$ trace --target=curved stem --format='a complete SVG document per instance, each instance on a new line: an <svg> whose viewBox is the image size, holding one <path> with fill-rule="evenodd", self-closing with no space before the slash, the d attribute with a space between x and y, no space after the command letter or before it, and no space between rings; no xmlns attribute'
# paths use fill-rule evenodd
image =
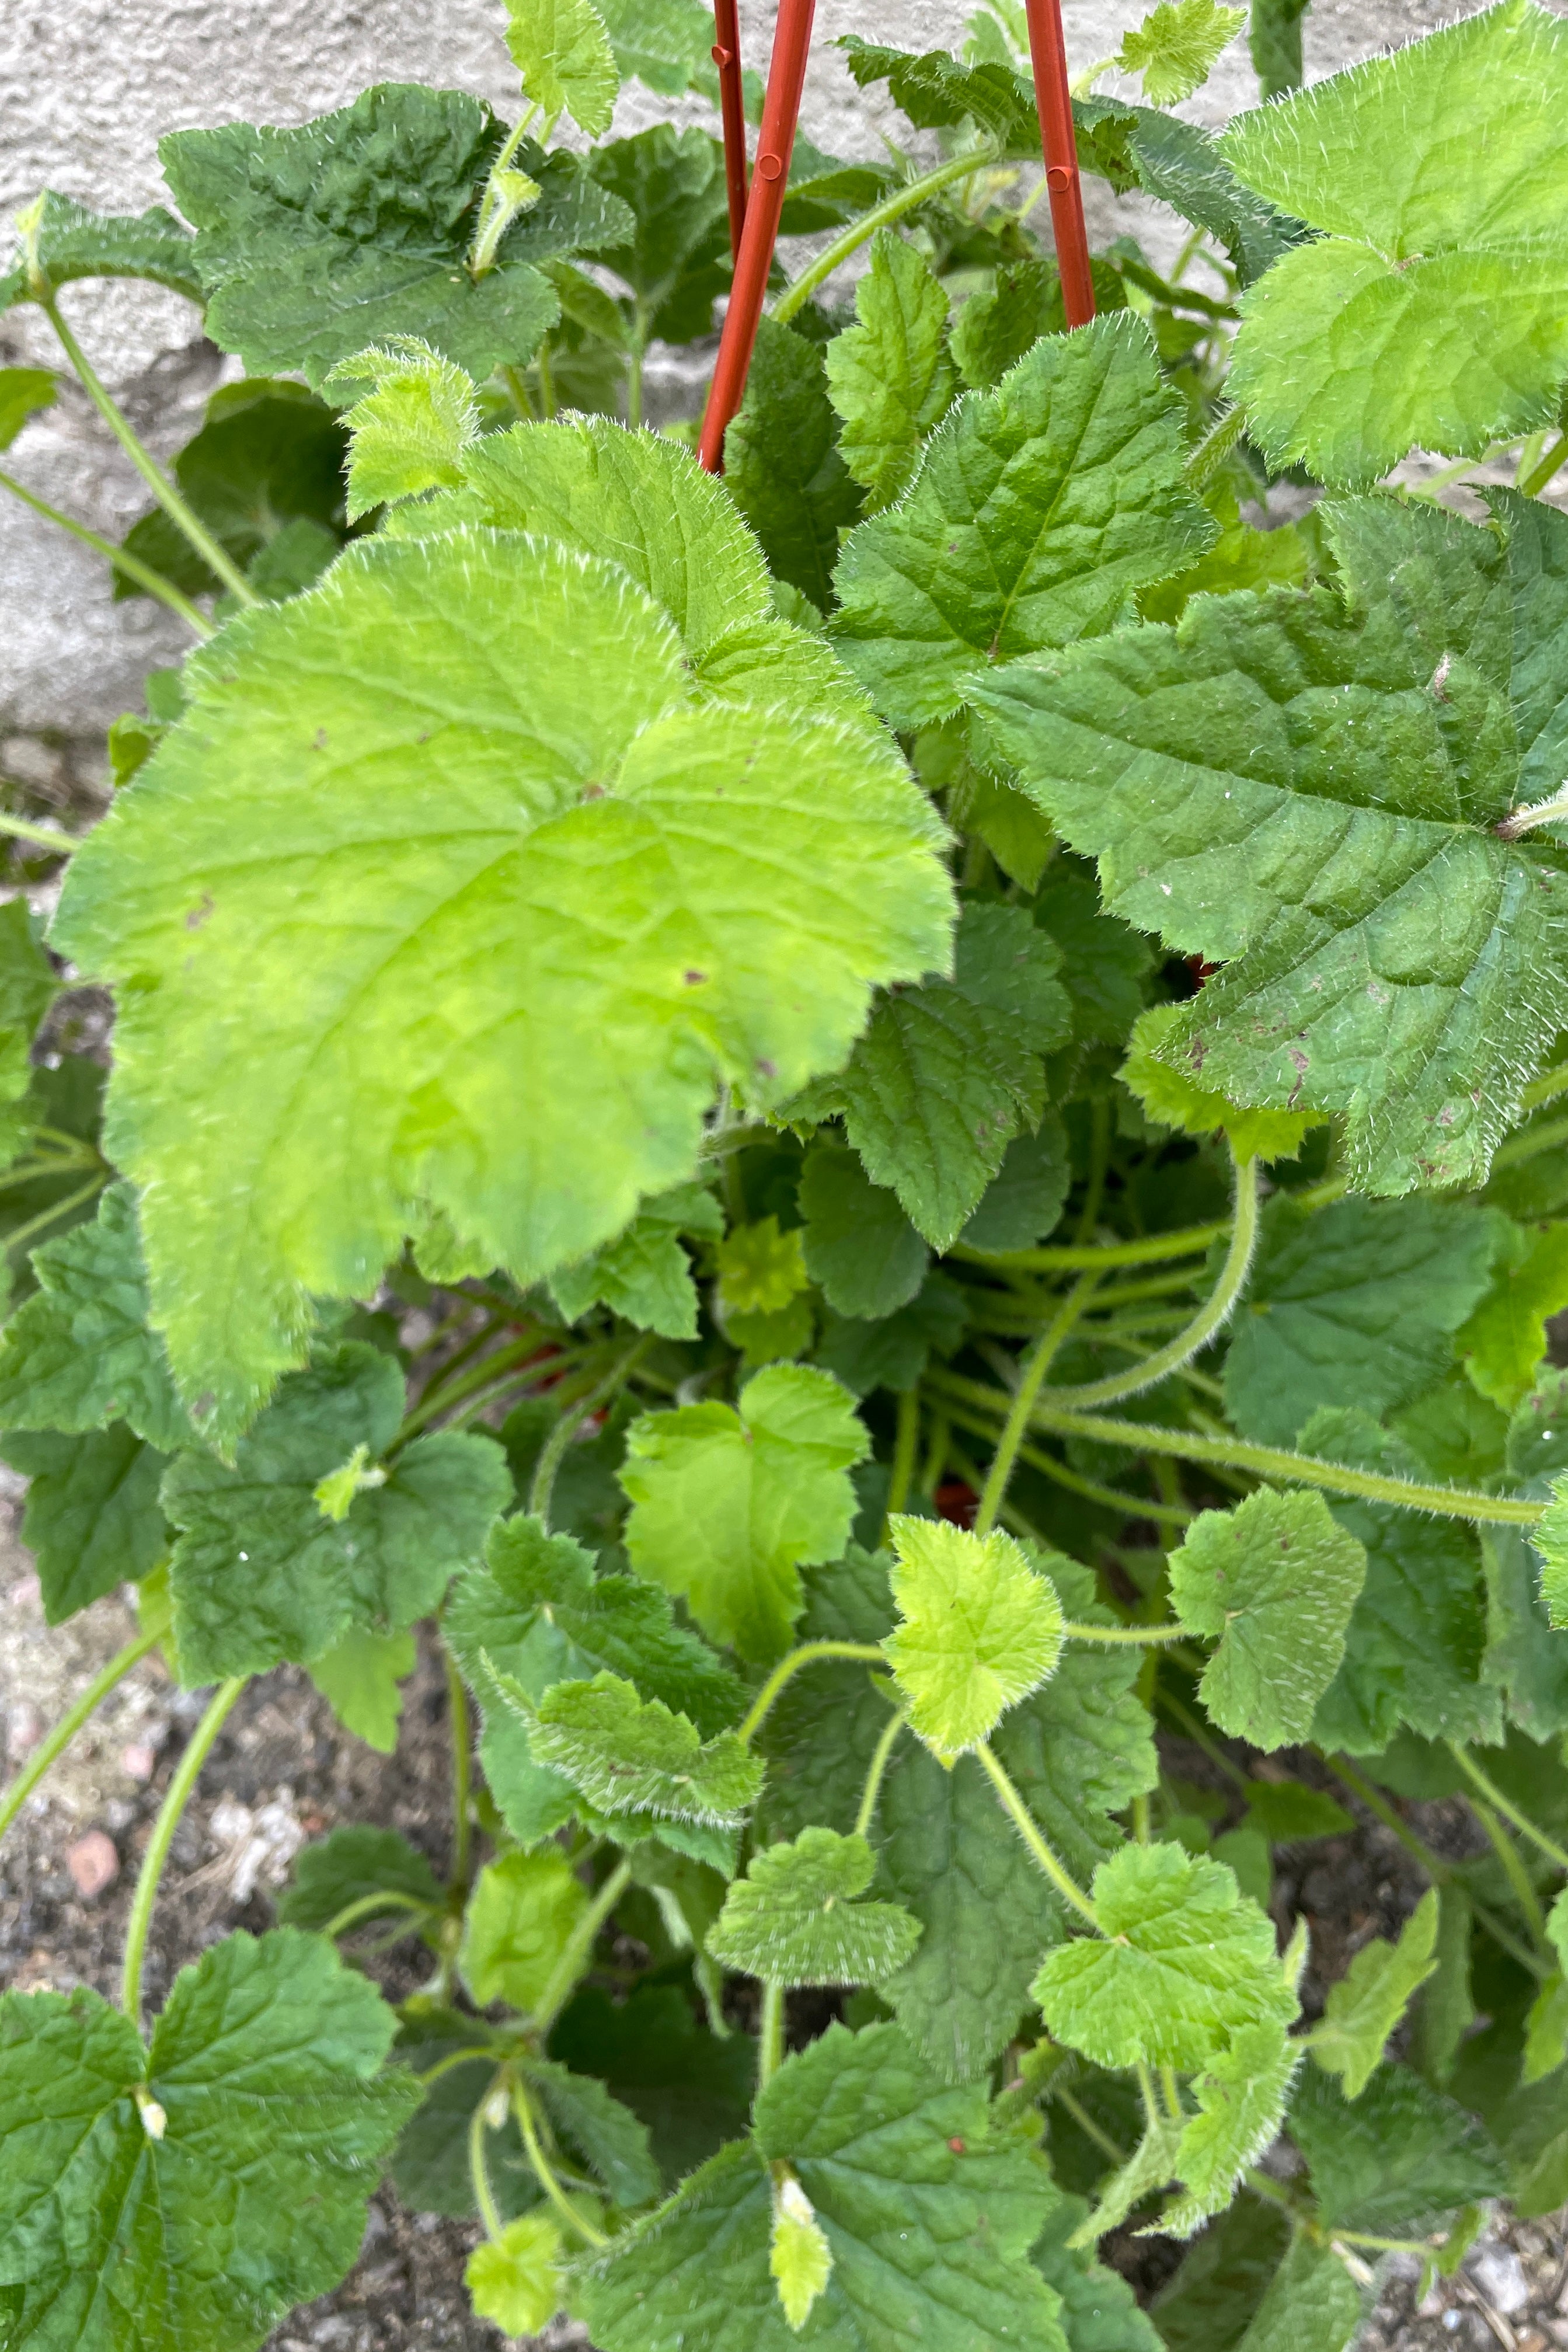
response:
<svg viewBox="0 0 1568 2352"><path fill-rule="evenodd" d="M918 1452L920 1423L919 1384L898 1396L895 1447L884 1520L884 1538L886 1541L887 1521L905 1510L913 1479Z"/></svg>
<svg viewBox="0 0 1568 2352"><path fill-rule="evenodd" d="M193 1733L169 1786L153 1829L134 1892L124 1947L121 2006L134 2025L140 2023L142 1974L153 1906L173 1837L207 1756L227 1717L249 1678L237 1675L220 1685Z"/></svg>
<svg viewBox="0 0 1568 2352"><path fill-rule="evenodd" d="M1434 1885L1453 1884L1456 1874L1405 1822L1392 1805L1344 1757L1318 1750L1328 1769L1385 1825L1419 1864ZM1538 1954L1523 1944L1472 1894L1468 1898L1475 1917L1495 1942L1541 1981L1552 1972Z"/></svg>
<svg viewBox="0 0 1568 2352"><path fill-rule="evenodd" d="M652 1343L653 1334L646 1331L624 1354L603 1381L562 1412L540 1451L531 1486L528 1505L528 1512L547 1526L549 1507L556 1475L568 1446L584 1420L616 1394Z"/></svg>
<svg viewBox="0 0 1568 2352"><path fill-rule="evenodd" d="M1529 1840L1559 1868L1568 1872L1568 1853L1542 1832L1516 1806L1509 1800L1459 1743L1450 1740L1447 1744L1461 1768L1491 1807Z"/></svg>
<svg viewBox="0 0 1568 2352"><path fill-rule="evenodd" d="M47 1735L0 1800L0 1839L5 1835L28 1797L107 1696L127 1675L163 1638L161 1631L142 1633L120 1650Z"/></svg>
<svg viewBox="0 0 1568 2352"><path fill-rule="evenodd" d="M0 485L38 515L70 534L181 617L200 638L212 635L212 623L172 583L121 546L72 518L32 492L9 473L0 469Z"/></svg>
<svg viewBox="0 0 1568 2352"><path fill-rule="evenodd" d="M1100 1277L1093 1272L1080 1277L1041 1337L1022 1374L996 1446L978 1506L973 1531L978 1538L988 1534L995 1523L1035 1404L1052 1360L1091 1299Z"/></svg>
<svg viewBox="0 0 1568 2352"><path fill-rule="evenodd" d="M765 1681L736 1733L741 1744L747 1747L787 1682L802 1668L816 1662L833 1659L879 1664L887 1664L879 1645L840 1640L824 1640L802 1645L781 1660Z"/></svg>
<svg viewBox="0 0 1568 2352"><path fill-rule="evenodd" d="M1259 1194L1258 1163L1249 1160L1235 1163L1237 1200L1229 1249L1213 1291L1191 1321L1168 1342L1125 1372L1080 1386L1052 1389L1047 1392L1052 1401L1077 1407L1111 1402L1142 1391L1181 1368L1203 1349L1229 1318L1245 1287L1258 1238Z"/></svg>
<svg viewBox="0 0 1568 2352"><path fill-rule="evenodd" d="M1568 432L1564 432L1543 455L1536 467L1515 486L1518 490L1524 497L1535 497L1542 491L1568 459Z"/></svg>
<svg viewBox="0 0 1568 2352"><path fill-rule="evenodd" d="M1073 1907L1098 1931L1099 1922L1091 1902L1071 1878L1038 1832L1014 1784L988 1745L982 1741L973 1751L990 1779L999 1799L1040 1868Z"/></svg>
<svg viewBox="0 0 1568 2352"><path fill-rule="evenodd" d="M453 1765L452 1801L453 1814L452 1886L466 1892L470 1883L472 1829L470 1808L472 1766L472 1727L467 1691L459 1670L449 1650L443 1646Z"/></svg>
<svg viewBox="0 0 1568 2352"><path fill-rule="evenodd" d="M9 835L40 847L55 855L69 856L80 846L79 839L0 810L0 835Z"/></svg>
<svg viewBox="0 0 1568 2352"><path fill-rule="evenodd" d="M854 1826L854 1835L867 1837L874 1817L881 1786L893 1748L907 1722L906 1711L900 1708L893 1713L879 1737L872 1755Z"/></svg>
<svg viewBox="0 0 1568 2352"><path fill-rule="evenodd" d="M158 502L202 561L241 604L255 606L262 601L226 552L198 519L174 484L140 440L101 382L61 313L55 295L43 296L41 304L85 391Z"/></svg>
<svg viewBox="0 0 1568 2352"><path fill-rule="evenodd" d="M995 147L987 142L950 159L893 192L850 224L779 296L771 313L777 321L787 324L820 285L881 227L892 224L952 182L996 160Z"/></svg>
<svg viewBox="0 0 1568 2352"><path fill-rule="evenodd" d="M468 2150L470 2179L480 2220L488 2238L497 2240L502 2236L505 2225L496 2205L489 2177L484 2148L484 2134L488 2127L487 2111L495 2088L502 2078L499 2074L496 2082L472 2112L468 2131Z"/></svg>
<svg viewBox="0 0 1568 2352"><path fill-rule="evenodd" d="M1079 1624L1075 1622L1065 1622L1061 1630L1065 1638L1090 1643L1147 1644L1160 1644L1183 1639L1186 1629L1177 1623L1153 1626Z"/></svg>
<svg viewBox="0 0 1568 2352"><path fill-rule="evenodd" d="M1198 1515L1183 1507L1124 1493L1085 1477L1038 1447L1021 1443L1017 1458L1071 1493L1121 1512L1126 1518L1147 1518L1185 1527ZM987 1424L977 1415L952 1406L952 1418L959 1427L982 1437L992 1434Z"/></svg>
<svg viewBox="0 0 1568 2352"><path fill-rule="evenodd" d="M1468 1801L1500 1864L1535 1943L1543 1952L1551 1949L1544 1913L1521 1856L1489 1805L1473 1794Z"/></svg>
<svg viewBox="0 0 1568 2352"><path fill-rule="evenodd" d="M983 1252L957 1243L945 1254L957 1260L1005 1269L1047 1272L1089 1271L1152 1265L1205 1253L1215 1241L1229 1235L1231 1220L1222 1220L1120 1243L1099 1244L1047 1245L1010 1252Z"/></svg>
<svg viewBox="0 0 1568 2352"><path fill-rule="evenodd" d="M758 2091L762 2090L776 2073L784 2056L784 1987L778 1983L764 1980L761 2012L758 2053Z"/></svg>
<svg viewBox="0 0 1568 2352"><path fill-rule="evenodd" d="M1188 487L1200 489L1209 479L1244 435L1247 424L1246 411L1237 404L1219 419L1187 457L1184 472Z"/></svg>
<svg viewBox="0 0 1568 2352"><path fill-rule="evenodd" d="M630 1861L623 1859L597 1891L568 1940L539 2000L531 2013L531 2022L542 2040L583 1973L601 1927L631 1881Z"/></svg>
<svg viewBox="0 0 1568 2352"><path fill-rule="evenodd" d="M8 1255L45 1228L89 1199L109 1181L110 1171L104 1169L88 1181L12 1232L5 1241L5 1253Z"/></svg>
<svg viewBox="0 0 1568 2352"><path fill-rule="evenodd" d="M600 2248L609 2244L607 2236L582 2216L567 2196L542 2147L530 2102L522 2082L515 2082L512 2090L513 2109L528 2158L545 2194L573 2231L592 2247Z"/></svg>
<svg viewBox="0 0 1568 2352"><path fill-rule="evenodd" d="M435 1916L430 1906L414 1897L392 1889L378 1889L355 1899L335 1915L320 1932L329 1940L335 1940L363 1919L384 1913L390 1909L410 1914L408 1927L401 1932L411 1932L417 1919Z"/></svg>
<svg viewBox="0 0 1568 2352"><path fill-rule="evenodd" d="M1492 1173L1519 1164L1568 1141L1568 1119L1560 1118L1516 1134L1501 1146L1493 1157Z"/></svg>

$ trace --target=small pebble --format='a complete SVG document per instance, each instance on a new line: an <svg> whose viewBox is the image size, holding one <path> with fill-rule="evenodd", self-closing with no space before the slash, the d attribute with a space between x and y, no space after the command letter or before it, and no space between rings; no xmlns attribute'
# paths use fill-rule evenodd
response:
<svg viewBox="0 0 1568 2352"><path fill-rule="evenodd" d="M1498 2242L1481 2247L1470 2259L1466 2267L1483 2294L1497 2311L1510 2319L1525 2308L1530 2300L1530 2289L1520 2258L1511 2248Z"/></svg>
<svg viewBox="0 0 1568 2352"><path fill-rule="evenodd" d="M112 1842L105 1832L96 1830L89 1832L72 1845L66 1853L66 1864L79 1894L86 1900L95 1899L114 1884L120 1870L119 1856Z"/></svg>
<svg viewBox="0 0 1568 2352"><path fill-rule="evenodd" d="M32 1702L23 1699L15 1703L6 1712L5 1749L7 1759L14 1764L21 1764L43 1737L44 1724L40 1711Z"/></svg>
<svg viewBox="0 0 1568 2352"><path fill-rule="evenodd" d="M156 1763L156 1751L151 1745L144 1742L129 1743L122 1750L120 1760L121 1769L127 1777L141 1785L151 1780Z"/></svg>
<svg viewBox="0 0 1568 2352"><path fill-rule="evenodd" d="M41 1601L41 1582L37 1573L29 1573L13 1581L8 1591L8 1601L13 1607L22 1609L35 1607Z"/></svg>

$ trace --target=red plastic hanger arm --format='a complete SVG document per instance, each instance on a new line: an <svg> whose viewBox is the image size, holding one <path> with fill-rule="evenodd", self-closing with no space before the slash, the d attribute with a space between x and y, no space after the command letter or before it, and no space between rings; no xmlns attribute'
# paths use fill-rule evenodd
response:
<svg viewBox="0 0 1568 2352"><path fill-rule="evenodd" d="M715 40L711 53L718 70L732 257L739 260L748 199L748 169L737 0L714 0Z"/></svg>
<svg viewBox="0 0 1568 2352"><path fill-rule="evenodd" d="M1059 0L1025 0L1051 215L1068 327L1085 325L1095 317L1095 303L1083 207Z"/></svg>

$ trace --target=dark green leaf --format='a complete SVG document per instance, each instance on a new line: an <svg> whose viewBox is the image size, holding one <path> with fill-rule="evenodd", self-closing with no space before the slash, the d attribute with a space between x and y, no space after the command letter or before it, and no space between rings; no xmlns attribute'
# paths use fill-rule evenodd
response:
<svg viewBox="0 0 1568 2352"><path fill-rule="evenodd" d="M746 397L728 433L725 446L725 484L761 541L775 574L826 610L832 602L841 534L858 519L866 495L848 471L838 446L839 424L829 398L823 348L764 316L747 382Z"/></svg>
<svg viewBox="0 0 1568 2352"><path fill-rule="evenodd" d="M281 1925L320 1930L353 1903L373 1895L394 1894L439 1910L444 1896L426 1857L397 1832L360 1823L339 1825L323 1839L304 1846L296 1859L290 1885L278 1897L277 1913Z"/></svg>
<svg viewBox="0 0 1568 2352"><path fill-rule="evenodd" d="M202 290L194 259L194 243L187 231L167 210L156 206L138 215L104 214L50 190L40 197L35 234L39 264L50 285L57 288L82 278L128 278L148 279L200 302ZM28 296L28 274L20 263L0 279L0 311Z"/></svg>
<svg viewBox="0 0 1568 2352"><path fill-rule="evenodd" d="M0 1440L0 1454L32 1481L22 1524L22 1539L34 1555L41 1584L47 1622L56 1624L127 1580L140 1580L166 1556L170 1540L158 1490L168 1458L136 1437L125 1423L115 1423L107 1429L76 1435L18 1433Z"/></svg>
<svg viewBox="0 0 1568 2352"><path fill-rule="evenodd" d="M1310 2165L1312 2186L1326 2222L1374 2234L1408 2234L1432 2227L1469 2201L1498 2195L1506 2184L1506 2174L1496 2148L1480 2125L1454 2101L1433 2090L1405 2066L1390 2064L1379 2068L1352 2104L1318 2067L1307 2066L1300 2076L1289 2116L1289 2130Z"/></svg>
<svg viewBox="0 0 1568 2352"><path fill-rule="evenodd" d="M929 1261L929 1250L904 1213L893 1193L870 1181L856 1153L821 1145L808 1152L800 1180L799 1206L805 1222L802 1241L806 1269L837 1314L879 1322L910 1303L921 1289Z"/></svg>
<svg viewBox="0 0 1568 2352"><path fill-rule="evenodd" d="M582 2073L591 2070L605 2079L613 2094L646 2122L667 2183L681 2178L746 2128L755 2069L754 2045L746 2035L732 2032L723 2041L698 2025L686 1995L674 1986L643 1985L621 2006L593 1987L580 1990L553 2029L551 2054Z"/></svg>
<svg viewBox="0 0 1568 2352"><path fill-rule="evenodd" d="M955 1352L963 1339L968 1314L965 1290L942 1275L929 1274L913 1301L890 1316L872 1322L827 1313L816 1359L857 1396L866 1396L880 1386L905 1394L922 1379L932 1353L943 1358Z"/></svg>
<svg viewBox="0 0 1568 2352"><path fill-rule="evenodd" d="M709 133L694 129L679 131L665 124L595 150L586 165L597 184L616 200L628 226L595 248L604 263L631 289L638 306L638 333L679 343L710 332L714 302L729 285L730 272L728 211L721 147Z"/></svg>
<svg viewBox="0 0 1568 2352"><path fill-rule="evenodd" d="M647 2127L594 2075L576 2074L559 2063L534 2057L524 2062L525 2079L546 2110L552 2126L578 2154L615 2202L626 2209L649 2201L659 2194L659 2174L651 2154Z"/></svg>

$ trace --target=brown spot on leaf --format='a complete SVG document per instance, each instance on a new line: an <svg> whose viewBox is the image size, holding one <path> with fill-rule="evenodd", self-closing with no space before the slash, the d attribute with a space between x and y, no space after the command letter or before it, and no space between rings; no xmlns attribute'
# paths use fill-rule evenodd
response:
<svg viewBox="0 0 1568 2352"><path fill-rule="evenodd" d="M204 892L202 899L198 906L186 914L184 926L189 931L195 931L200 929L216 910L215 904L210 893Z"/></svg>

